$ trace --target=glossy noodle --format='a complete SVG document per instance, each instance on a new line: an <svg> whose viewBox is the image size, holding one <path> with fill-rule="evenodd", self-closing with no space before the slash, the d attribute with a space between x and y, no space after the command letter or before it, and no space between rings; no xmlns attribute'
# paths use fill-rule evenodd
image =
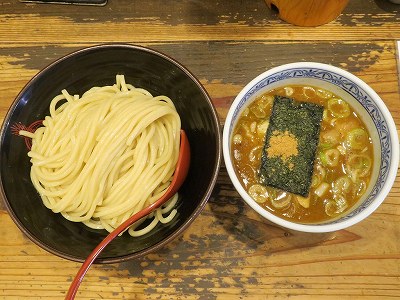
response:
<svg viewBox="0 0 400 300"><path fill-rule="evenodd" d="M157 200L166 190L170 184L177 162L180 142L179 135L181 121L172 101L166 96L153 97L149 92L126 83L123 75L116 75L116 84L111 86L93 87L81 96L71 95L65 90L50 102L50 115L45 117L43 125L33 133L23 131L19 133L32 138L32 147L28 155L31 159L31 180L41 197L45 206L56 213L60 213L69 221L82 222L90 228L112 231L131 216ZM130 227L128 231L131 236L143 235L155 227L159 222L166 223L172 220L176 213L174 206L179 196L175 195L166 205L160 208L150 216L151 220L142 225L143 219Z"/></svg>

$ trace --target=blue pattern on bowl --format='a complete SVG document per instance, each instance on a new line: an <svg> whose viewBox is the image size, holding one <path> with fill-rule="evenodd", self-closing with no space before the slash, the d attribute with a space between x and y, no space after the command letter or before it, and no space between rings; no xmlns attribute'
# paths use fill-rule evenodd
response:
<svg viewBox="0 0 400 300"><path fill-rule="evenodd" d="M352 96L365 108L372 120L377 130L380 139L381 149L381 163L379 169L379 175L375 184L370 194L359 207L347 215L337 220L328 223L320 224L321 225L332 224L337 223L355 216L368 207L382 188L387 178L392 155L391 146L391 139L386 119L381 111L371 98L369 94L348 78L334 72L324 70L317 68L293 68L293 69L277 72L257 82L242 98L233 114L233 119L235 121L241 109L248 99L265 87L273 83L288 79L297 78L310 78L325 81L341 88ZM233 129L234 122L232 122L229 129L230 134Z"/></svg>

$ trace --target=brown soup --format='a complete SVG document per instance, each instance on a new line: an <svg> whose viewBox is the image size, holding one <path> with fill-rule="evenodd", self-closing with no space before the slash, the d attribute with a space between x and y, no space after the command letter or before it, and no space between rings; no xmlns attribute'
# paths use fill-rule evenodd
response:
<svg viewBox="0 0 400 300"><path fill-rule="evenodd" d="M349 210L360 198L365 192L370 180L373 162L373 151L371 138L363 122L347 102L330 92L316 87L292 85L280 88L267 92L260 96L243 111L234 129L231 144L233 163L236 172L242 185L254 200L266 209L274 214L287 220L302 223L314 223L325 222L339 216ZM313 102L324 106L324 112L320 131L319 144L316 155L311 185L308 197L303 197L261 184L259 174L261 155L273 103L275 95L289 97L299 101Z"/></svg>

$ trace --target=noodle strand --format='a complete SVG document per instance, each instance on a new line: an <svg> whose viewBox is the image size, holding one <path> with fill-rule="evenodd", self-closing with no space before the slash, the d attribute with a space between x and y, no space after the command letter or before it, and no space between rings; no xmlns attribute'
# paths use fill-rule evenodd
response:
<svg viewBox="0 0 400 300"><path fill-rule="evenodd" d="M82 223L91 228L112 231L131 216L157 200L167 189L172 179L179 153L179 133L181 122L172 100L165 96L153 97L149 92L126 83L123 75L117 75L115 84L111 86L94 87L85 92L81 97L77 95L72 96L65 90L51 101L49 108L50 115L45 117L43 125L34 132L20 131L21 135L32 138L32 147L28 155L31 161L31 180L41 197L44 205L56 213L60 213L68 220ZM146 220L140 220L128 230L130 235L137 236L147 233L160 222L165 223L170 222L177 213L174 207L178 198L176 194L169 202L152 214L152 221L144 228L140 225Z"/></svg>

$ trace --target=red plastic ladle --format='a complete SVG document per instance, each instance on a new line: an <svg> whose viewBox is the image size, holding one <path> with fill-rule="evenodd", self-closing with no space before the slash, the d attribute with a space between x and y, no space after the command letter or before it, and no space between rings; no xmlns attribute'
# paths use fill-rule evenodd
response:
<svg viewBox="0 0 400 300"><path fill-rule="evenodd" d="M183 183L187 175L190 163L190 147L187 136L183 130L180 131L180 148L178 160L173 179L169 187L163 196L158 200L149 206L132 216L113 231L94 249L86 259L79 270L71 284L65 299L70 300L74 299L78 289L85 275L92 264L105 247L116 237L134 223L145 216L146 216L158 208L173 196L179 189Z"/></svg>

